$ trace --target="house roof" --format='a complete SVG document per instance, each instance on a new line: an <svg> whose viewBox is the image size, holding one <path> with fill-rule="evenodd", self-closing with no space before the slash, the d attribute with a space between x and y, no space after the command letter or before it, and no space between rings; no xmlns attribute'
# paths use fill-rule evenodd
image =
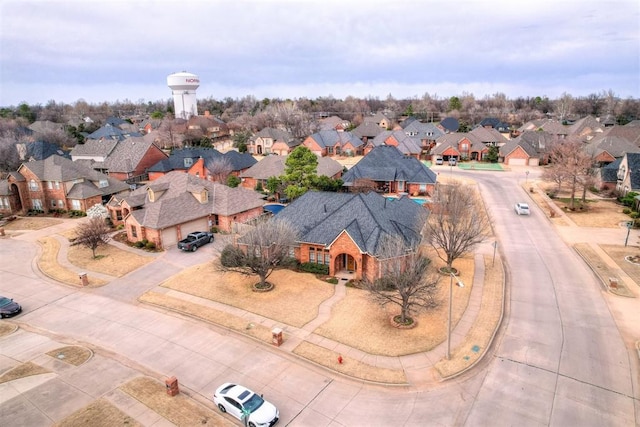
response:
<svg viewBox="0 0 640 427"><path fill-rule="evenodd" d="M9 183L7 179L4 179L0 180L0 196L6 196L11 195L11 193Z"/></svg>
<svg viewBox="0 0 640 427"><path fill-rule="evenodd" d="M121 199L133 206L143 207L132 212L136 220L143 226L155 229L162 229L207 216L211 214L230 216L262 206L264 202L260 193L241 187L233 188L220 184L211 182L192 175L174 171L150 183L135 190L129 195ZM208 191L208 197L206 203L201 203L191 192L201 192L204 188ZM156 197L154 202L149 201L147 196L148 188L162 193ZM140 204L143 199L145 204Z"/></svg>
<svg viewBox="0 0 640 427"><path fill-rule="evenodd" d="M524 141L528 143L528 144L539 152L541 152L552 145L555 140L556 142L557 137L545 131L537 131L530 130L522 132L517 138L513 140Z"/></svg>
<svg viewBox="0 0 640 427"><path fill-rule="evenodd" d="M458 148L458 144L464 137L470 140L473 145L476 141L470 139L467 133L461 133L453 132L451 133L447 133L441 136L436 139L436 145L431 152L434 154L443 154L448 148L452 148L454 150L459 153Z"/></svg>
<svg viewBox="0 0 640 427"><path fill-rule="evenodd" d="M318 121L320 129L323 130L339 129L343 129L347 128L350 124L348 120L343 119L335 115L333 116L321 119Z"/></svg>
<svg viewBox="0 0 640 427"><path fill-rule="evenodd" d="M64 130L64 124L54 122L47 120L43 121L36 121L30 124L28 127L31 131L39 133L44 133L52 131L60 130Z"/></svg>
<svg viewBox="0 0 640 427"><path fill-rule="evenodd" d="M84 185L90 185L98 189L91 195L107 195L116 193L127 190L130 187L125 183L110 177L91 168L57 155L53 155L43 160L23 163L18 170L19 174L23 168L30 170L41 181L56 181L65 182L78 181L69 189L67 194L89 194L87 189L79 189ZM106 182L107 185L100 187L99 182ZM79 184L81 186L76 189Z"/></svg>
<svg viewBox="0 0 640 427"><path fill-rule="evenodd" d="M437 179L437 175L421 162L414 157L410 157L403 155L395 146L380 145L382 146L375 147L348 171L342 177L345 186L351 186L359 179L367 179L375 181L404 181L408 183L421 183L434 184Z"/></svg>
<svg viewBox="0 0 640 427"><path fill-rule="evenodd" d="M303 242L329 246L342 232L347 232L362 252L377 255L380 251L380 245L385 236L399 237L408 245L412 247L419 243L421 238L420 234L429 212L423 207L406 197L394 200L388 200L375 192L363 193L334 193L309 191L282 210L276 217L289 222L299 233L299 242Z"/></svg>
<svg viewBox="0 0 640 427"><path fill-rule="evenodd" d="M360 147L363 143L354 133L334 130L323 130L310 135L309 138L313 139L321 148L332 147L336 146L338 144L342 147L350 142L353 147Z"/></svg>
<svg viewBox="0 0 640 427"><path fill-rule="evenodd" d="M640 189L640 153L626 153L628 170L629 172L631 188L632 190L636 190Z"/></svg>
<svg viewBox="0 0 640 427"><path fill-rule="evenodd" d="M501 145L507 142L507 140L500 132L495 129L491 128L480 127L476 127L468 133L471 139L476 138L481 142L486 144L489 143L493 143L497 145Z"/></svg>
<svg viewBox="0 0 640 427"><path fill-rule="evenodd" d="M627 140L631 143L636 145L640 145L640 127L634 126L630 126L626 125L624 126L615 126L607 127L601 135L604 137L609 136L613 136L623 138ZM596 138L600 137L599 134Z"/></svg>
<svg viewBox="0 0 640 427"><path fill-rule="evenodd" d="M448 117L439 122L440 126L448 132L457 132L460 126L459 122L456 118L452 117Z"/></svg>
<svg viewBox="0 0 640 427"><path fill-rule="evenodd" d="M625 153L635 153L640 152L640 148L623 137L607 135L608 134L602 134L597 137L592 139L585 147L585 151L590 155L597 156L602 153L606 152L615 158L623 157Z"/></svg>
<svg viewBox="0 0 640 427"><path fill-rule="evenodd" d="M116 126L115 126L108 123L103 126L95 131L88 136L88 139L98 139L103 138L107 139L122 140L130 136L143 136L137 132L128 132L123 130Z"/></svg>
<svg viewBox="0 0 640 427"><path fill-rule="evenodd" d="M622 156L614 161L606 165L600 169L601 179L604 182L617 182L617 176L618 170L622 161Z"/></svg>
<svg viewBox="0 0 640 427"><path fill-rule="evenodd" d="M143 159L147 152L154 146L153 142L142 137L130 137L118 143L114 149L104 161L105 168L110 172L133 172ZM162 152L158 147L157 151Z"/></svg>
<svg viewBox="0 0 640 427"><path fill-rule="evenodd" d="M114 149L118 143L118 140L106 138L102 139L87 139L84 144L78 144L72 148L70 154L72 158L85 156L90 157L99 157L106 158Z"/></svg>
<svg viewBox="0 0 640 427"><path fill-rule="evenodd" d="M270 155L265 157L245 171L239 176L246 178L251 178L265 180L271 177L277 177L283 174L285 170L287 156ZM317 176L324 176L331 177L342 171L343 167L340 163L329 157L319 157L316 172Z"/></svg>
<svg viewBox="0 0 640 427"><path fill-rule="evenodd" d="M397 149L404 154L410 155L411 154L418 154L422 151L420 138L412 137L406 134L404 130L397 130L393 131L384 131L378 135L371 141L374 146L387 145L392 145L388 140L395 140L397 143Z"/></svg>
<svg viewBox="0 0 640 427"><path fill-rule="evenodd" d="M261 138L269 138L275 141L281 141L289 144L290 142L292 143L296 140L289 132L284 130L270 127L266 127L257 132L255 136L256 138L260 137Z"/></svg>
<svg viewBox="0 0 640 427"><path fill-rule="evenodd" d="M500 132L507 132L509 129L509 125L494 117L487 117L482 120L479 124L479 126L484 127L490 127L499 131Z"/></svg>
<svg viewBox="0 0 640 427"><path fill-rule="evenodd" d="M410 136L417 138L421 140L427 139L428 140L434 140L443 135L445 133L432 123L423 123L415 119L412 121L403 128L405 133Z"/></svg>
<svg viewBox="0 0 640 427"><path fill-rule="evenodd" d="M33 142L27 142L23 144L17 144L18 151L21 155L21 159L26 161L33 160L42 160L52 155L58 155L69 158L69 152L63 150L56 144L44 141L35 141Z"/></svg>
<svg viewBox="0 0 640 427"><path fill-rule="evenodd" d="M529 157L534 157L538 156L538 151L530 144L525 140L517 138L509 141L499 148L499 152L501 156L506 157L519 147L525 151Z"/></svg>
<svg viewBox="0 0 640 427"><path fill-rule="evenodd" d="M373 138L379 134L384 131L382 128L372 121L365 121L355 128L352 132L355 136L361 139L365 137L369 138Z"/></svg>
<svg viewBox="0 0 640 427"><path fill-rule="evenodd" d="M589 115L576 121L576 122L569 126L568 131L568 135L576 135L580 137L591 135L602 131L604 127L594 116Z"/></svg>
<svg viewBox="0 0 640 427"><path fill-rule="evenodd" d="M227 160L231 166L232 171L241 171L249 167L257 162L249 153L239 153L234 151L230 151L223 154L212 148L184 148L182 149L173 150L168 158L161 161L147 169L151 172L169 172L175 170L186 170L190 168L192 164L202 157L205 161L205 165L210 164L210 162L222 158ZM185 159L190 159L189 164L185 163Z"/></svg>

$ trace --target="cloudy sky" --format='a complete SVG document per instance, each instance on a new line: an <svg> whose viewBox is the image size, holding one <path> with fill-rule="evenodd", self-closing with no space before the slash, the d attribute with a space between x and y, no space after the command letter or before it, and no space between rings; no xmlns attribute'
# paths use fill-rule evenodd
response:
<svg viewBox="0 0 640 427"><path fill-rule="evenodd" d="M578 97L610 90L622 98L640 98L640 3L636 0L442 0L352 0L306 0L112 1L2 0L0 4L0 106L57 102L73 103L82 98L89 103L168 100L172 95L166 84L167 75L184 70L199 75L198 98L240 98L250 94L258 98L377 97L384 100L389 94L396 98L422 97L426 93L444 98L469 92L479 98L500 92L509 96L548 96L554 99L565 92Z"/></svg>

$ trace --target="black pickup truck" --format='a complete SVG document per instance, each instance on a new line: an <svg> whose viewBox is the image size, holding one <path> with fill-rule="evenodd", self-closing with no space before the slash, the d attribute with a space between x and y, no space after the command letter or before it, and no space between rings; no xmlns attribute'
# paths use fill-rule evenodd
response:
<svg viewBox="0 0 640 427"><path fill-rule="evenodd" d="M213 233L207 232L193 232L188 234L186 238L178 242L178 249L185 251L190 251L195 252L199 247L204 245L204 244L213 242L214 238Z"/></svg>

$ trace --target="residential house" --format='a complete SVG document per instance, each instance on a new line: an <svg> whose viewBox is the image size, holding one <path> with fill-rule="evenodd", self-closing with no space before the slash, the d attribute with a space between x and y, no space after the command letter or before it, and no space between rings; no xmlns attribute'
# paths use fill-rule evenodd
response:
<svg viewBox="0 0 640 427"><path fill-rule="evenodd" d="M289 132L279 129L267 127L259 131L252 140L250 140L247 146L248 152L252 154L261 155L271 154L286 155L288 154L300 144L300 141L292 136Z"/></svg>
<svg viewBox="0 0 640 427"><path fill-rule="evenodd" d="M148 170L149 176L149 180L153 181L173 171L178 171L200 177L209 180L214 180L213 175L218 175L220 169L228 169L229 174L239 177L242 172L254 165L257 161L254 157L247 153L241 153L234 151L230 151L223 153L211 148L183 148L172 151L168 158L162 160L152 166Z"/></svg>
<svg viewBox="0 0 640 427"><path fill-rule="evenodd" d="M333 130L316 132L307 138L301 143L318 156L360 155L363 153L364 145L363 141L350 132L340 132Z"/></svg>
<svg viewBox="0 0 640 427"><path fill-rule="evenodd" d="M115 195L107 205L112 221L116 224L124 224L128 240L132 242L140 241L145 239L160 248L167 248L175 244L190 232L209 230L215 228L227 232L234 231L234 224L246 222L263 214L263 200L261 194L241 187L233 188L220 184L204 180L195 176L178 171L174 171L126 195Z"/></svg>
<svg viewBox="0 0 640 427"><path fill-rule="evenodd" d="M568 135L575 136L584 141L588 141L599 134L603 132L604 126L594 117L589 115L578 120L568 127Z"/></svg>
<svg viewBox="0 0 640 427"><path fill-rule="evenodd" d="M396 130L392 131L383 131L365 146L364 153L365 155L371 151L374 147L382 145L388 145L396 147L399 151L405 155L420 159L423 151L423 148L419 139L406 134L404 130Z"/></svg>
<svg viewBox="0 0 640 427"><path fill-rule="evenodd" d="M616 190L620 195L625 195L629 192L640 192L640 153L626 153L622 158L618 167L617 176Z"/></svg>
<svg viewBox="0 0 640 427"><path fill-rule="evenodd" d="M625 153L636 153L640 152L638 145L631 142L623 137L612 135L608 132L604 132L593 138L584 148L585 152L593 159L593 162L602 166L612 162L619 158L623 157ZM615 128L609 128L609 129L613 130Z"/></svg>
<svg viewBox="0 0 640 427"><path fill-rule="evenodd" d="M537 120L533 120L526 123L517 130L518 135L519 134L526 131L545 131L559 139L563 139L567 137L570 133L569 127L565 126L557 120L553 119L541 119Z"/></svg>
<svg viewBox="0 0 640 427"><path fill-rule="evenodd" d="M352 130L353 135L354 135L365 143L373 139L385 130L372 121L364 121L364 122Z"/></svg>
<svg viewBox="0 0 640 427"><path fill-rule="evenodd" d="M42 135L46 135L47 133L54 132L60 132L64 131L65 125L60 123L53 122L48 120L42 121L36 121L32 123L28 126L28 129L36 134Z"/></svg>
<svg viewBox="0 0 640 427"><path fill-rule="evenodd" d="M354 279L366 278L373 280L381 277L385 255L382 251L383 242L389 238L401 239L407 247L415 248L421 240L421 232L428 216L428 210L406 197L390 200L374 192L364 193L343 193L307 192L282 210L275 218L289 222L299 233L295 248L291 251L300 263L311 263L327 265L331 276L344 272L352 273ZM240 238L239 246L244 247Z"/></svg>
<svg viewBox="0 0 640 427"><path fill-rule="evenodd" d="M284 174L286 166L286 156L265 156L265 157L245 171L240 174L242 181L242 186L251 189L255 189L260 184L264 189L268 179L272 177L278 177ZM319 157L316 172L317 176L326 176L330 178L337 179L341 177L343 169L342 165L330 157Z"/></svg>
<svg viewBox="0 0 640 427"><path fill-rule="evenodd" d="M163 160L168 158L168 155L157 146L149 139L141 137L130 137L118 143L104 161L104 167L108 175L115 178L128 183L133 183L148 180L148 169L152 166Z"/></svg>
<svg viewBox="0 0 640 427"><path fill-rule="evenodd" d="M539 166L539 158L538 151L530 144L525 140L519 137L511 140L506 143L499 148L499 157L501 158L505 165L514 166Z"/></svg>
<svg viewBox="0 0 640 427"><path fill-rule="evenodd" d="M319 128L318 130L332 130L343 131L347 129L351 126L350 122L339 117L334 115L329 117L318 120Z"/></svg>
<svg viewBox="0 0 640 427"><path fill-rule="evenodd" d="M108 123L103 126L87 136L87 139L92 139L96 140L105 139L109 139L117 141L123 140L129 137L137 137L142 136L140 133L127 131L121 129L117 126L112 125Z"/></svg>
<svg viewBox="0 0 640 427"><path fill-rule="evenodd" d="M344 174L342 178L344 185L347 189L358 187L359 181L363 180L375 182L376 191L389 194L408 194L413 196L432 195L435 190L437 175L424 164L414 157L406 156L393 145L382 145L374 148L356 164Z"/></svg>
<svg viewBox="0 0 640 427"><path fill-rule="evenodd" d="M494 129L503 134L510 132L510 127L508 123L503 122L497 118L493 117L489 117L483 119L479 124L480 127L491 129Z"/></svg>
<svg viewBox="0 0 640 427"><path fill-rule="evenodd" d="M617 185L618 179L618 173L622 160L621 156L612 162L607 164L599 169L599 173L597 176L598 182L594 185L602 191L611 191L615 190Z"/></svg>
<svg viewBox="0 0 640 427"><path fill-rule="evenodd" d="M129 185L64 157L54 155L42 160L23 163L15 173L10 174L7 180L10 193L14 199L13 213L23 213L29 210L43 211L72 210L84 212L96 204L101 204L109 199L112 195L128 191Z"/></svg>
<svg viewBox="0 0 640 427"><path fill-rule="evenodd" d="M209 111L205 111L205 115L191 116L189 119L187 125L187 132L195 136L201 135L210 139L212 144L216 149L225 151L232 148L233 144L229 127L222 119L211 115Z"/></svg>
<svg viewBox="0 0 640 427"><path fill-rule="evenodd" d="M476 127L468 133L470 139L474 139L482 143L487 146L494 146L499 147L505 144L508 140L497 130L492 128L480 127Z"/></svg>
<svg viewBox="0 0 640 427"><path fill-rule="evenodd" d="M104 165L105 160L113 151L120 140L119 139L105 138L98 139L88 139L82 144L78 144L73 147L70 153L71 159L74 161L83 161L87 165L92 165L96 169L104 172L106 168Z"/></svg>
<svg viewBox="0 0 640 427"><path fill-rule="evenodd" d="M446 133L436 139L436 145L432 148L431 153L432 159L436 156L442 156L445 161L452 159L459 160L463 158L463 155L470 159L474 159L471 152L473 141L464 133ZM477 159L481 159L481 155L477 158ZM481 148L486 149L484 145Z"/></svg>
<svg viewBox="0 0 640 427"><path fill-rule="evenodd" d="M383 113L379 112L374 115L365 117L363 121L366 122L371 122L375 124L384 130L386 130L391 129L392 123L392 121L386 116Z"/></svg>
<svg viewBox="0 0 640 427"><path fill-rule="evenodd" d="M24 143L17 143L16 146L20 160L25 161L42 160L52 155L58 155L69 158L70 156L69 151L62 150L57 144L41 141L31 141Z"/></svg>

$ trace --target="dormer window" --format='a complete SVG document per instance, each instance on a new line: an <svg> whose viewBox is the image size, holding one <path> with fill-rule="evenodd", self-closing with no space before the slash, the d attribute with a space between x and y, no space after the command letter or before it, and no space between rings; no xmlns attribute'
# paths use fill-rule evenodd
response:
<svg viewBox="0 0 640 427"><path fill-rule="evenodd" d="M106 179L101 179L99 182L99 188L104 188L108 186L108 180Z"/></svg>
<svg viewBox="0 0 640 427"><path fill-rule="evenodd" d="M193 165L193 159L191 158L184 158L184 165L185 167L189 167Z"/></svg>

